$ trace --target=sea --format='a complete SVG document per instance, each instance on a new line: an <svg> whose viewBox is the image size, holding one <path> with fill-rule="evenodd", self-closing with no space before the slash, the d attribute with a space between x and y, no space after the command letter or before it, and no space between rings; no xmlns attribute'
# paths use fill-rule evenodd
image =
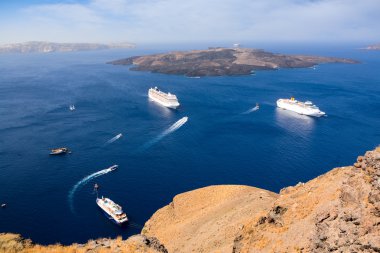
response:
<svg viewBox="0 0 380 253"><path fill-rule="evenodd" d="M304 46L262 45L266 50L278 53L319 55L351 58L361 62L357 64L321 64L314 68L284 69L273 71L259 71L247 76L234 76L190 78L183 76L131 71L128 66L113 66L107 62L125 57L179 50L206 48L205 45L165 46L146 45L128 49L82 52L33 54L0 54L0 203L6 203L8 207L0 209L0 232L14 232L41 244L84 242L93 238L122 236L124 238L140 232L145 222L160 208L170 203L176 194L211 185L230 184L249 185L277 192L284 187L307 181L336 167L354 164L357 156L380 145L380 51L360 51L356 45L335 46L321 45ZM310 100L327 113L326 117L312 118L276 108L276 99L292 97L302 101ZM125 226L117 226L106 218L95 202L97 195L108 197L122 206L131 221ZM149 100L147 93L149 88L154 86L177 95L181 104L178 110L167 109ZM49 156L51 148L68 147L73 153L60 156ZM105 169L115 164L119 166L117 170L108 173ZM99 186L98 194L93 190L96 182ZM75 111L69 111L69 105L75 105ZM259 110L253 109L258 102Z"/></svg>

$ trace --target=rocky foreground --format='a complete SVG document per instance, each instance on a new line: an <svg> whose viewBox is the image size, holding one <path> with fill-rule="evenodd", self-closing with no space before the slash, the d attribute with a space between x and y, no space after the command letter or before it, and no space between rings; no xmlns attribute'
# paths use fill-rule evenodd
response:
<svg viewBox="0 0 380 253"><path fill-rule="evenodd" d="M322 63L358 63L357 61L349 59L330 57L295 55L276 54L257 49L239 48L211 48L207 50L196 50L185 52L173 52L162 54L158 54L142 56L136 56L124 59L109 62L110 64L119 65L133 65L130 70L143 71L149 71L158 73L182 75L191 77L200 76L250 75L254 70L273 70L281 68L299 68L310 67Z"/></svg>
<svg viewBox="0 0 380 253"><path fill-rule="evenodd" d="M96 50L100 50L116 48L130 48L134 47L134 44L128 43L101 44L95 43L60 43L37 41L30 41L32 42L16 43L10 44L0 45L0 53L39 53L62 52L85 51Z"/></svg>
<svg viewBox="0 0 380 253"><path fill-rule="evenodd" d="M76 244L68 246L51 245L47 246L34 245L31 241L12 234L0 234L0 252L144 252L148 253L185 252L227 252L231 253L272 252L380 252L380 146L373 151L369 151L363 156L359 156L356 163L352 166L337 168L308 182L285 188L278 194L253 187L233 185L211 186L180 194L174 197L173 202L157 211L145 225L140 235L133 236L126 240L116 239L100 239L83 244Z"/></svg>

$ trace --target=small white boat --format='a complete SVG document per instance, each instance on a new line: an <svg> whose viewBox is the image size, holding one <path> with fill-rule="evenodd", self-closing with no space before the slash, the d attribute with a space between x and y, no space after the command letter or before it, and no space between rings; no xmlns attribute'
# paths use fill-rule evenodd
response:
<svg viewBox="0 0 380 253"><path fill-rule="evenodd" d="M59 155L69 153L70 155L71 151L67 148L63 147L64 148L59 148L53 149L51 150L50 155Z"/></svg>
<svg viewBox="0 0 380 253"><path fill-rule="evenodd" d="M117 204L110 199L108 198L103 197L101 198L97 198L96 201L97 205L102 209L107 217L114 222L119 225L120 225L128 221L128 218L124 211L123 211L121 206Z"/></svg>
<svg viewBox="0 0 380 253"><path fill-rule="evenodd" d="M76 109L75 106L76 105L70 105L69 109L71 110L69 111L74 111Z"/></svg>
<svg viewBox="0 0 380 253"><path fill-rule="evenodd" d="M7 206L4 202L2 205L1 203L1 208L5 208Z"/></svg>
<svg viewBox="0 0 380 253"><path fill-rule="evenodd" d="M106 170L109 171L113 171L117 169L118 167L118 165L114 165L110 167Z"/></svg>

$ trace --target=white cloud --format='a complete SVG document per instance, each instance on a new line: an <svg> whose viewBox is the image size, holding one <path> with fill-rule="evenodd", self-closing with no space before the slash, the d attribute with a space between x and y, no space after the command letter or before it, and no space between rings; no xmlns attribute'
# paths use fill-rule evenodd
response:
<svg viewBox="0 0 380 253"><path fill-rule="evenodd" d="M184 42L207 41L294 41L322 42L337 41L380 41L380 30L377 26L380 22L380 0L281 0L195 0L189 1L167 0L92 0L86 3L47 4L30 6L15 14L16 18L12 19L0 20L0 29L5 31L0 40L36 40L41 39L58 41L122 41L145 42Z"/></svg>
<svg viewBox="0 0 380 253"><path fill-rule="evenodd" d="M25 8L23 12L28 15L35 18L47 18L58 21L62 22L73 23L99 23L103 21L98 14L90 8L86 6L79 4L66 4L60 3L58 4L49 4L33 6Z"/></svg>

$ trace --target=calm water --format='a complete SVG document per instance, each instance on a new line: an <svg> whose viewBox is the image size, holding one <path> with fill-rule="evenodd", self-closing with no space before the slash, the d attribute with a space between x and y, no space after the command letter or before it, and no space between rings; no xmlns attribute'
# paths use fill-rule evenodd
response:
<svg viewBox="0 0 380 253"><path fill-rule="evenodd" d="M309 49L272 49L278 52L320 54L355 58L363 62L357 65L327 64L313 68L257 72L255 76L233 77L211 77L199 79L129 71L127 67L107 65L107 61L137 54L156 52L138 49L118 51L16 55L0 55L0 201L8 204L8 208L0 210L0 232L17 232L40 243L86 241L91 238L137 234L146 220L159 208L169 203L174 195L192 189L214 184L246 184L274 191L301 181L306 181L337 166L351 165L358 155L380 143L380 52L368 52L355 50ZM95 182L101 186L100 194L108 196L123 206L131 221L129 226L119 228L105 218L95 203L93 188ZM293 96L301 100L313 100L329 117L315 119L276 109L275 102L278 98ZM183 106L177 111L165 109L149 101L146 94L152 85L177 94ZM99 177L81 186L73 193L72 187L85 177L114 164L120 164L118 170ZM74 150L71 155L52 157L48 155L50 148L66 146ZM189 116L188 122L175 131L157 139L169 127L184 116ZM260 110L247 114L242 113L254 107L256 102L260 103ZM121 132L123 137L111 143L105 143ZM68 106L75 103L76 111L70 113Z"/></svg>

